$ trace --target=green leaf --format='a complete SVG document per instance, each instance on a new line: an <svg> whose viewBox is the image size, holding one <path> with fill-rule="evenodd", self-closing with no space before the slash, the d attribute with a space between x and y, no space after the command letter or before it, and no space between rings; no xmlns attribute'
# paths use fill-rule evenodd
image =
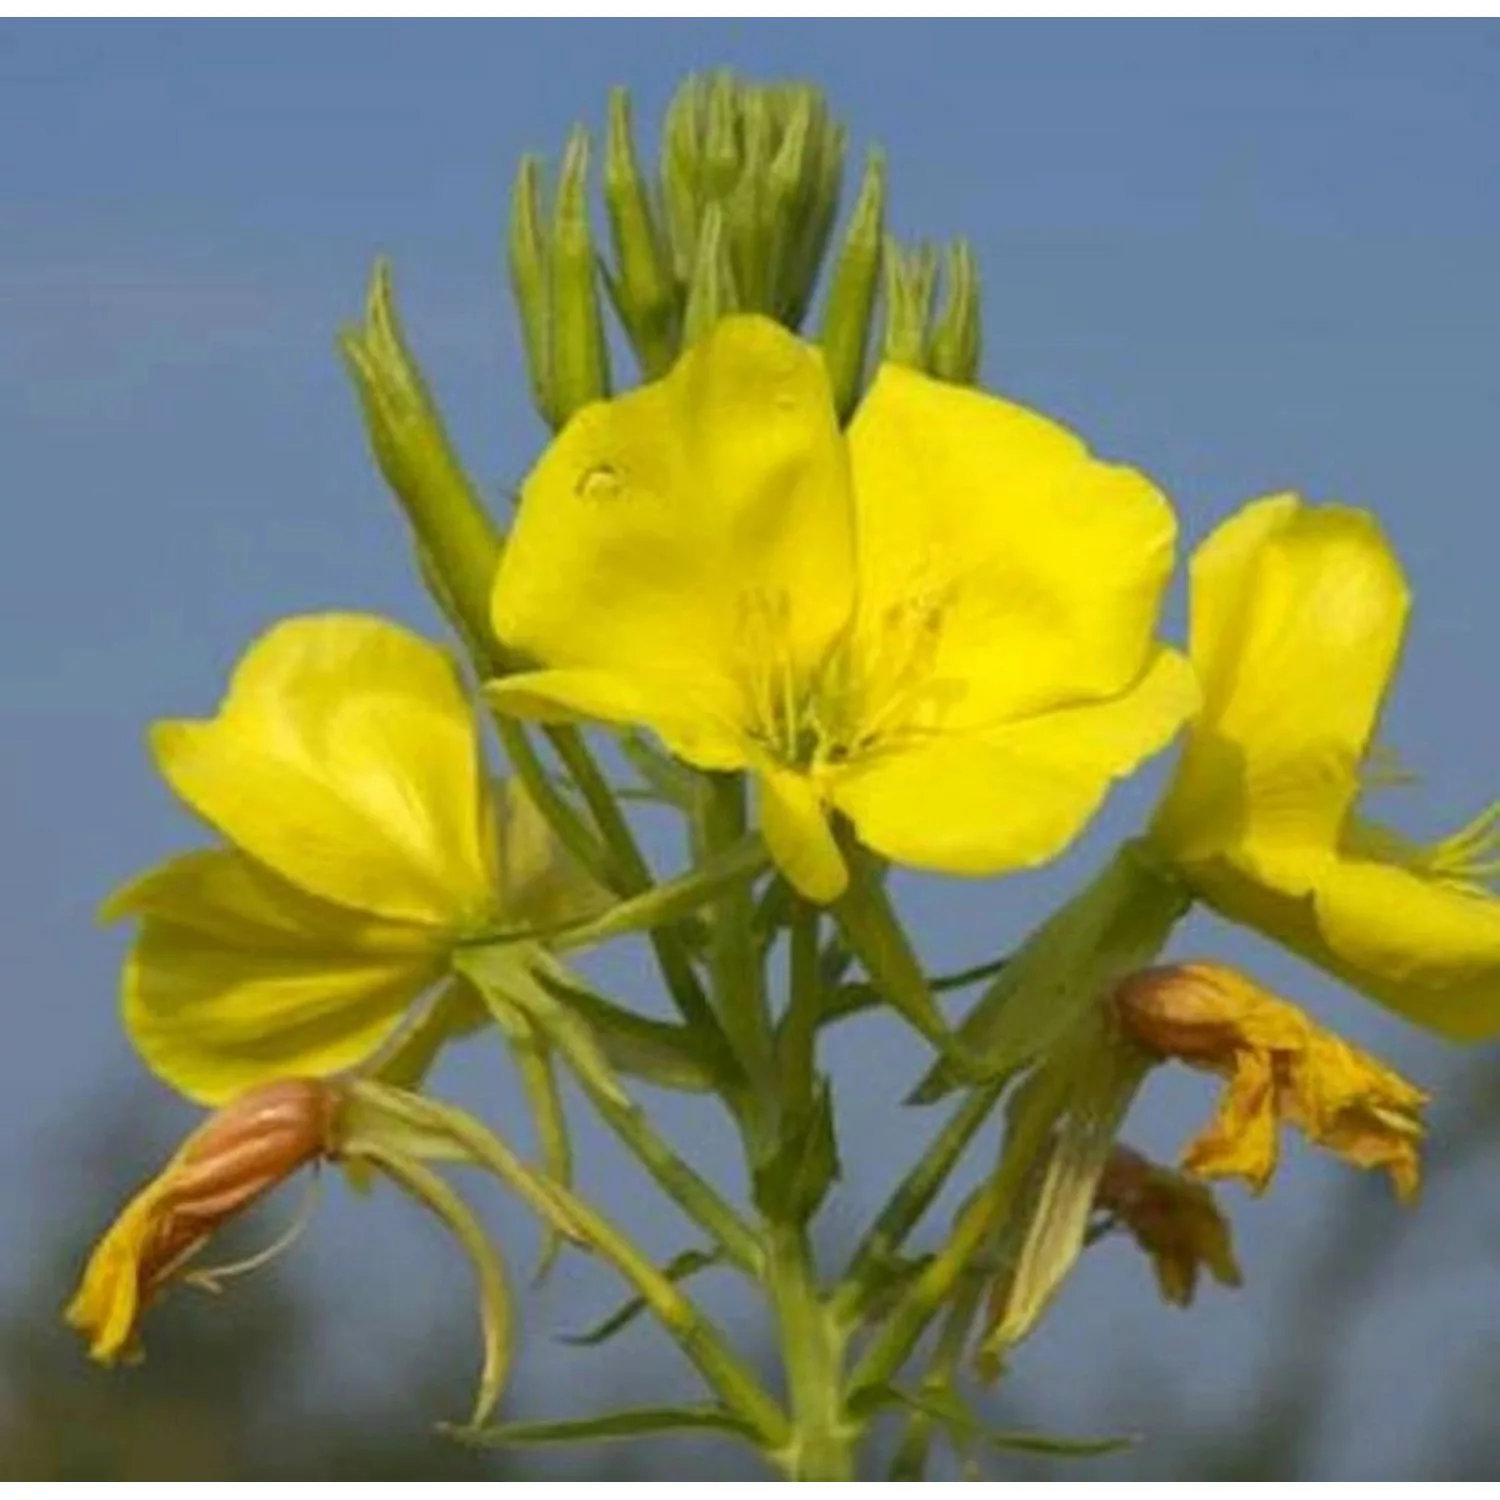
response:
<svg viewBox="0 0 1500 1500"><path fill-rule="evenodd" d="M668 1433L717 1431L755 1443L757 1437L751 1425L721 1406L707 1404L699 1406L663 1407L628 1409L592 1418L547 1422L513 1423L475 1430L445 1428L450 1434L476 1446L490 1447L559 1445L624 1439Z"/></svg>
<svg viewBox="0 0 1500 1500"><path fill-rule="evenodd" d="M788 1121L782 1144L769 1161L756 1173L755 1194L757 1204L769 1219L788 1219L800 1225L810 1221L840 1173L830 1082L826 1077L819 1078L811 1107L801 1119Z"/></svg>
<svg viewBox="0 0 1500 1500"><path fill-rule="evenodd" d="M649 1306L643 1297L635 1297L624 1303L613 1313L582 1333L561 1336L559 1341L570 1346L596 1346L605 1342L633 1322ZM691 1248L673 1257L662 1269L662 1274L674 1282L680 1282L702 1270L723 1263L725 1257L720 1251Z"/></svg>
<svg viewBox="0 0 1500 1500"><path fill-rule="evenodd" d="M671 925L738 885L755 880L769 865L769 856L760 834L752 833L732 846L699 863L696 868L679 877L656 884L638 895L616 904L596 919L557 929L548 935L551 946L561 951L590 946L615 937ZM494 943L507 936L535 937L535 931L491 935L487 941Z"/></svg>
<svg viewBox="0 0 1500 1500"><path fill-rule="evenodd" d="M641 1016L599 995L560 964L553 962L535 971L535 978L550 992L583 1018L593 1029L605 1057L615 1070L664 1088L692 1092L718 1091L728 1084L715 1073L715 1058L704 1055L692 1032L682 1026Z"/></svg>
<svg viewBox="0 0 1500 1500"><path fill-rule="evenodd" d="M997 1451L1080 1457L1101 1456L1131 1448L1139 1441L1133 1434L1103 1438L1078 1438L1026 1431L994 1429L982 1422L958 1393L950 1388L911 1392L889 1384L864 1392L859 1404L859 1413L867 1415L882 1407L900 1405L941 1425L958 1447L977 1442Z"/></svg>

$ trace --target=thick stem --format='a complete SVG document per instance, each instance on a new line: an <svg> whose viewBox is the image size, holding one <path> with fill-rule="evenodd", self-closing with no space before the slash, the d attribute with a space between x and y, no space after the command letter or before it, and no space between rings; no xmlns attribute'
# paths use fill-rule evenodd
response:
<svg viewBox="0 0 1500 1500"><path fill-rule="evenodd" d="M842 1360L844 1340L826 1303L818 1295L806 1233L795 1225L776 1223L767 1228L767 1281L777 1321L786 1377L792 1431L786 1445L770 1455L789 1479L803 1481L847 1481L855 1479L855 1450L862 1426L847 1416L842 1397Z"/></svg>

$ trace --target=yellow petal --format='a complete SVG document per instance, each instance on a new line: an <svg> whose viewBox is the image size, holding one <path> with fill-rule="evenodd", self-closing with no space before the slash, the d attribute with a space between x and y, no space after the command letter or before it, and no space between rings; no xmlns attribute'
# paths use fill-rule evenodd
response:
<svg viewBox="0 0 1500 1500"><path fill-rule="evenodd" d="M885 365L855 417L849 435L858 517L861 640L865 653L878 653L880 631L893 615L916 607L941 614L933 676L964 685L964 698L944 714L945 727L982 728L1064 704L1119 693L1140 675L1151 648L1159 601L1172 565L1175 522L1167 502L1140 473L1095 460L1079 440L1058 424L998 398L930 379L907 369Z"/></svg>
<svg viewBox="0 0 1500 1500"><path fill-rule="evenodd" d="M501 902L507 924L548 929L601 912L613 899L564 848L518 778L501 783L497 796L503 875Z"/></svg>
<svg viewBox="0 0 1500 1500"><path fill-rule="evenodd" d="M1112 701L1041 714L988 735L944 736L912 749L857 763L831 783L831 799L854 823L861 839L871 848L899 862L957 874L984 875L1042 864L1065 848L1093 816L1115 778L1126 774L1169 740L1196 705L1197 689L1184 657L1162 649L1137 687Z"/></svg>
<svg viewBox="0 0 1500 1500"><path fill-rule="evenodd" d="M808 776L769 765L759 767L760 827L773 857L789 881L809 900L825 904L838 899L848 886L849 873L834 837L818 791Z"/></svg>
<svg viewBox="0 0 1500 1500"><path fill-rule="evenodd" d="M1318 931L1305 935L1311 957L1355 987L1414 1022L1457 1040L1476 1041L1500 1034L1500 900L1489 893L1391 865L1343 859L1327 868L1313 898Z"/></svg>
<svg viewBox="0 0 1500 1500"><path fill-rule="evenodd" d="M764 318L726 318L662 380L578 413L546 452L524 485L520 510L497 576L493 602L495 628L502 641L545 666L594 670L628 678L640 673L673 684L720 721L744 722L744 668L765 643L747 636L747 628L775 617L779 643L797 669L809 672L848 617L852 598L852 509L845 452L820 354Z"/></svg>
<svg viewBox="0 0 1500 1500"><path fill-rule="evenodd" d="M66 1322L88 1339L90 1357L110 1365L131 1353L140 1306L139 1265L145 1245L152 1230L154 1207L159 1191L154 1182L136 1196L114 1222L91 1254L79 1286L64 1314Z"/></svg>
<svg viewBox="0 0 1500 1500"><path fill-rule="evenodd" d="M1358 788L1358 774L1399 650L1410 600L1398 564L1374 520L1363 512L1337 506L1308 507L1287 495L1249 505L1204 542L1192 564L1192 655L1205 691L1205 705L1152 836L1187 862L1224 848L1262 843L1332 846Z"/></svg>
<svg viewBox="0 0 1500 1500"><path fill-rule="evenodd" d="M443 961L421 929L369 921L303 895L233 851L217 851L176 860L120 894L114 910L145 917L123 969L122 994L125 1027L149 1068L183 1093L204 1103L219 1103L252 1086L285 1076L325 1076L371 1057L394 1031L408 1005L440 974Z"/></svg>
<svg viewBox="0 0 1500 1500"><path fill-rule="evenodd" d="M747 765L747 753L736 721L724 719L713 699L695 699L693 683L676 681L652 671L648 662L636 673L573 669L524 672L485 684L485 696L501 713L550 724L592 720L624 725L649 724L668 747L685 760L704 769L737 770Z"/></svg>
<svg viewBox="0 0 1500 1500"><path fill-rule="evenodd" d="M238 666L218 715L213 720L156 724L151 741L159 767L177 794L235 844L305 890L330 902L400 920L450 927L480 920L491 907L497 878L492 818L473 714L456 672L445 654L413 634L377 618L353 615L322 615L285 620L254 644Z"/></svg>

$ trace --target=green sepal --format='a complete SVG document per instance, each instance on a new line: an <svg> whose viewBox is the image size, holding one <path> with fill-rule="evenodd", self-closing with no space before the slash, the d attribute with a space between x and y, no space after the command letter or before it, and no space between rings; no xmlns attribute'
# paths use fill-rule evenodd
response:
<svg viewBox="0 0 1500 1500"><path fill-rule="evenodd" d="M701 1405L628 1409L591 1418L542 1422L513 1423L479 1430L449 1430L451 1434L474 1446L495 1447L561 1445L627 1439L675 1433L717 1432L755 1443L759 1440L753 1426L721 1405L705 1403Z"/></svg>
<svg viewBox="0 0 1500 1500"><path fill-rule="evenodd" d="M559 1342L572 1346L597 1346L607 1341L635 1321L649 1307L644 1297L635 1297L625 1302L612 1313L582 1333L559 1336ZM680 1282L703 1270L724 1263L724 1257L721 1251L691 1248L674 1257L661 1268L662 1274L672 1282Z"/></svg>
<svg viewBox="0 0 1500 1500"><path fill-rule="evenodd" d="M479 1121L456 1107L368 1079L349 1081L339 1118L338 1156L365 1160L378 1153L390 1158L478 1166L492 1172L565 1239L581 1245L587 1241L584 1227L571 1209L571 1196L565 1187L525 1163Z"/></svg>
<svg viewBox="0 0 1500 1500"><path fill-rule="evenodd" d="M473 1430L488 1420L501 1396L512 1358L514 1335L513 1305L501 1257L474 1214L450 1184L415 1157L372 1140L346 1144L345 1161L379 1171L436 1215L458 1240L473 1262L479 1287L483 1361L475 1405L467 1426Z"/></svg>
<svg viewBox="0 0 1500 1500"><path fill-rule="evenodd" d="M875 299L880 282L884 244L885 164L882 152L872 149L833 273L819 335L840 422L848 422L861 393Z"/></svg>

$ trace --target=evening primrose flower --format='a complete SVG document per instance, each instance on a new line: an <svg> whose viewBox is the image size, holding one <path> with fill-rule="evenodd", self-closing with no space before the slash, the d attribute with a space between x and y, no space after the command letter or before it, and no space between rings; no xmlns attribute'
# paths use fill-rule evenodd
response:
<svg viewBox="0 0 1500 1500"><path fill-rule="evenodd" d="M1409 1200L1417 1191L1424 1094L1380 1062L1313 1023L1304 1013L1225 966L1195 963L1144 970L1117 987L1113 1006L1127 1034L1150 1054L1225 1076L1228 1081L1215 1118L1184 1152L1183 1169L1203 1178L1240 1176L1257 1195L1267 1187L1277 1164L1281 1123L1297 1127L1312 1141L1356 1166L1387 1170L1399 1198Z"/></svg>
<svg viewBox="0 0 1500 1500"><path fill-rule="evenodd" d="M95 1248L65 1317L89 1341L91 1357L108 1365L135 1353L140 1316L171 1280L183 1278L190 1263L217 1230L289 1178L330 1153L338 1098L334 1085L307 1079L284 1079L263 1085L232 1101L192 1133L160 1173L134 1196Z"/></svg>
<svg viewBox="0 0 1500 1500"><path fill-rule="evenodd" d="M1205 696L1174 781L1150 831L1150 841L1199 896L1233 919L1259 928L1354 987L1420 1025L1464 1041L1500 1032L1500 905L1488 882L1499 867L1496 807L1458 833L1430 844L1418 844L1366 819L1361 794L1380 778L1373 736L1403 639L1410 598L1398 562L1372 517L1340 506L1309 507L1292 495L1277 495L1247 506L1210 536L1192 560L1191 653Z"/></svg>
<svg viewBox="0 0 1500 1500"><path fill-rule="evenodd" d="M1095 1192L1094 1208L1128 1232L1151 1263L1163 1301L1182 1308L1192 1304L1203 1270L1222 1286L1240 1287L1242 1275L1234 1253L1230 1227L1208 1186L1177 1171L1159 1166L1126 1145L1113 1146Z"/></svg>
<svg viewBox="0 0 1500 1500"><path fill-rule="evenodd" d="M323 1076L365 1062L393 1035L413 1001L446 972L452 946L466 936L558 918L576 888L530 803L509 788L497 793L486 775L473 710L452 662L441 650L394 624L359 614L327 614L283 620L244 655L214 719L157 723L150 739L158 767L175 792L226 839L226 846L177 856L125 886L106 903L105 915L142 921L123 970L123 1004L126 1029L150 1068L189 1097L213 1105L276 1076Z"/></svg>
<svg viewBox="0 0 1500 1500"><path fill-rule="evenodd" d="M989 874L1042 863L1070 843L1116 779L1168 741L1197 702L1186 661L1153 640L1159 598L1171 568L1175 526L1169 505L1140 473L1098 461L1064 428L1008 402L888 365L843 434L819 353L761 317L726 318L661 381L578 412L529 476L493 593L498 637L539 666L488 687L503 711L545 720L590 719L649 726L681 759L706 770L751 770L759 787L763 834L784 872L811 899L834 900L849 878L829 818L843 813L867 846L900 863L964 874Z"/></svg>

